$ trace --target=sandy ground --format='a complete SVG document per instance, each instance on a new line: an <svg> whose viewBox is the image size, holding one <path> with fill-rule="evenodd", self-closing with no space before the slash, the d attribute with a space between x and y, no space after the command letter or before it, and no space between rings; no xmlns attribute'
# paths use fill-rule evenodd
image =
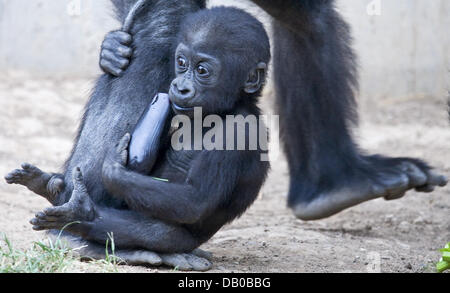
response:
<svg viewBox="0 0 450 293"><path fill-rule="evenodd" d="M242 218L225 227L202 247L214 254L214 272L365 272L379 269L384 272L432 272L434 264L439 258L438 249L450 240L450 189L447 187L426 195L411 192L403 199L391 202L376 200L345 211L328 219L315 222L303 222L296 219L286 207L286 199L288 176L285 159L273 163L271 174L257 201ZM31 79L19 73L0 77L0 175L4 175L25 161L35 164L45 170L58 170L70 151L80 115L92 84L91 80L41 80ZM363 147L370 151L393 155L422 157L427 160L446 175L450 175L450 126L446 117L444 97L440 100L429 98L409 97L402 99L382 99L362 102L361 126L356 134ZM37 212L48 206L47 202L22 187L8 185L0 178L0 232L5 232L19 248L28 248L33 241L45 238L45 234L32 231L28 221ZM143 272L166 271L147 268L121 266L120 272ZM82 264L77 271L97 271L94 265Z"/></svg>

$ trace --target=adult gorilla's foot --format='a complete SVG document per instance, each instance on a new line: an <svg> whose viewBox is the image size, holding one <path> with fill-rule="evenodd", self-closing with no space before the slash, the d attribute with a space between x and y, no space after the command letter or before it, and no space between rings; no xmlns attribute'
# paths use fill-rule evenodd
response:
<svg viewBox="0 0 450 293"><path fill-rule="evenodd" d="M52 174L44 172L38 168L28 163L21 164L22 169L17 169L11 172L5 176L5 179L8 184L19 184L24 186L35 193L42 196L48 200L52 204L56 201L57 197L61 192L64 188L65 184L62 175L56 174Z"/></svg>
<svg viewBox="0 0 450 293"><path fill-rule="evenodd" d="M75 168L73 172L73 185L74 187L70 201L61 206L51 207L46 209L42 212L38 213L35 218L29 222L33 225L33 229L39 231L39 230L60 229L64 228L67 224L75 222L89 222L94 220L96 215L95 206L88 194L87 189L84 183L82 174L80 168Z"/></svg>
<svg viewBox="0 0 450 293"><path fill-rule="evenodd" d="M345 209L366 201L382 197L388 200L398 199L404 196L407 191L413 189L419 192L432 192L438 186L442 187L446 185L448 181L446 177L435 173L432 170L427 164L417 159L405 158L387 158L379 156L372 156L370 157L365 157L362 165L352 171L353 174L349 175L342 174L340 177L341 181L330 188L321 190L321 185L312 188L312 183L298 180L300 176L291 178L291 184L289 198L289 205L293 210L294 214L300 219L305 220L316 220L328 217L337 213ZM330 185L324 178L323 183ZM311 190L316 191L311 193Z"/></svg>

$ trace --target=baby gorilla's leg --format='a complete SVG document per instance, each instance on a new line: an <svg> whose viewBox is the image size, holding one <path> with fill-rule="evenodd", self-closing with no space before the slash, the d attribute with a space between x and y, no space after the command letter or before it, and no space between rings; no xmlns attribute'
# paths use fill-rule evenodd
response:
<svg viewBox="0 0 450 293"><path fill-rule="evenodd" d="M114 254L118 259L118 263L122 265L139 265L159 267L164 265L169 267L176 268L181 271L206 271L212 268L212 264L210 261L212 257L210 253L197 249L190 253L170 254L161 254L141 249L131 250L127 250L115 248ZM53 230L48 235L54 242L59 241L71 249L84 261L101 260L106 258L106 246L89 241L83 240L66 232L61 232ZM110 255L113 252L108 248Z"/></svg>
<svg viewBox="0 0 450 293"><path fill-rule="evenodd" d="M55 204L58 196L65 187L63 175L59 174L53 174L44 172L38 168L28 163L21 164L22 169L17 169L11 172L5 176L5 179L8 184L19 184L24 186L35 193L47 199L50 203Z"/></svg>
<svg viewBox="0 0 450 293"><path fill-rule="evenodd" d="M80 169L76 168L73 173L73 181L74 189L70 201L63 205L49 208L37 214L35 218L30 221L34 230L42 230L63 229L73 235L63 235L73 249L88 245L79 251L81 257L85 259L105 259L105 246L108 239L108 234L112 233L117 249L115 253L117 257L132 265L144 264L157 266L162 264L182 270L191 270L202 271L209 270L212 265L207 259L208 254L199 250L193 250L201 244L194 236L182 227L168 224L157 220L146 217L133 211L102 208L96 207L89 196ZM182 253L190 251L192 253Z"/></svg>

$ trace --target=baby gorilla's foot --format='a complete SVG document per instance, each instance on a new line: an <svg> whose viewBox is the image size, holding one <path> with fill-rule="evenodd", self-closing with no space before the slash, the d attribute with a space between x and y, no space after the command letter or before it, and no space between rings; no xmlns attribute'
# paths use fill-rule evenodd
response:
<svg viewBox="0 0 450 293"><path fill-rule="evenodd" d="M27 163L21 165L22 169L17 169L5 176L5 179L8 184L19 184L24 186L35 193L42 196L48 200L52 205L56 200L58 195L64 188L64 181L61 175L56 175L47 173L32 165Z"/></svg>
<svg viewBox="0 0 450 293"><path fill-rule="evenodd" d="M30 221L34 230L63 229L67 224L74 223L90 222L95 219L96 213L95 206L90 198L83 180L82 172L78 167L73 172L73 181L74 189L70 201L61 206L48 208L42 212L38 213L35 218Z"/></svg>

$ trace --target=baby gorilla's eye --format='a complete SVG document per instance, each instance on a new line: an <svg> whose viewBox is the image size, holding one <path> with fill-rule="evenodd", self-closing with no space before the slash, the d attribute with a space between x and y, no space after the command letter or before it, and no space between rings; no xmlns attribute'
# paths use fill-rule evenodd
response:
<svg viewBox="0 0 450 293"><path fill-rule="evenodd" d="M200 65L199 65L196 70L197 70L197 73L201 76L206 76L210 73L209 72L204 66Z"/></svg>
<svg viewBox="0 0 450 293"><path fill-rule="evenodd" d="M179 68L184 69L186 68L186 63L187 63L185 59L182 57L178 57L177 59L177 63Z"/></svg>

